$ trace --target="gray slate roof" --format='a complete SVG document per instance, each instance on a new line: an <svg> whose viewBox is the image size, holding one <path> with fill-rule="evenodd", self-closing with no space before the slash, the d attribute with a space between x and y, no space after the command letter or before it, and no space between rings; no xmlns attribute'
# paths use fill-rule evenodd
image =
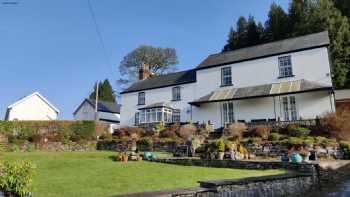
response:
<svg viewBox="0 0 350 197"><path fill-rule="evenodd" d="M195 82L196 80L196 74L194 70L186 70L188 71L184 71L166 74L164 75L156 76L140 81L136 82L122 92L121 94L131 92L139 91L143 90L150 89L165 87L169 86L182 84Z"/></svg>
<svg viewBox="0 0 350 197"><path fill-rule="evenodd" d="M308 80L303 79L301 80L291 81L276 83L262 85L254 86L239 88L233 88L221 90L214 91L194 101L190 102L190 104L195 105L199 105L203 103L216 102L230 100L239 100L252 98L265 97L269 97L297 93L313 91L324 90L328 90L332 89L332 86L321 84L317 82L308 81Z"/></svg>
<svg viewBox="0 0 350 197"><path fill-rule="evenodd" d="M120 109L121 105L116 103L109 102L103 101L98 101L98 111L102 112L119 113L120 113ZM90 99L86 99L89 104L91 104L95 109L95 100Z"/></svg>
<svg viewBox="0 0 350 197"><path fill-rule="evenodd" d="M120 113L120 109L121 105L116 103L109 102L103 101L98 101L98 106L97 110L100 112L117 113L121 114ZM75 114L81 107L84 103L85 102L89 103L94 109L95 107L95 100L89 99L85 99L74 112L73 114Z"/></svg>
<svg viewBox="0 0 350 197"><path fill-rule="evenodd" d="M277 55L285 53L290 52L319 47L326 46L330 44L328 33L327 31L322 32L283 40L264 44L253 46L235 50L228 52L223 53L213 54L208 57L195 68L197 69L202 69L220 65L244 61L259 58Z"/></svg>

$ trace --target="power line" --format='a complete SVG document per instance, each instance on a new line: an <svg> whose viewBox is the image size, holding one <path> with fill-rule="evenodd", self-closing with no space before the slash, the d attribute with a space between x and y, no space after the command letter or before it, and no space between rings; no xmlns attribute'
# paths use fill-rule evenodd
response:
<svg viewBox="0 0 350 197"><path fill-rule="evenodd" d="M110 70L112 74L113 72L113 70L110 64L109 57L107 53L107 52L101 32L99 27L97 21L92 5L91 0L87 0L89 8L89 9L92 19L93 20L96 32L99 39L100 44L102 48L103 52L106 61L106 65Z"/></svg>

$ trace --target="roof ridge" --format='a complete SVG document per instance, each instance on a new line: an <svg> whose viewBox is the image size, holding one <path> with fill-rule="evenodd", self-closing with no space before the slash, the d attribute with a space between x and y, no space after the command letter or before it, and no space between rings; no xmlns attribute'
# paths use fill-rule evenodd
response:
<svg viewBox="0 0 350 197"><path fill-rule="evenodd" d="M250 46L248 46L236 49L229 51L222 52L210 54L208 57L210 56L221 55L236 52L240 50L248 49L250 48L254 48L258 46L261 46L271 44L276 44L274 43L289 41L295 39L299 39L301 38L310 36L318 34L327 33L328 35L328 30L324 31L318 32L317 33L307 34L299 36L287 38L279 40L263 43L258 44Z"/></svg>

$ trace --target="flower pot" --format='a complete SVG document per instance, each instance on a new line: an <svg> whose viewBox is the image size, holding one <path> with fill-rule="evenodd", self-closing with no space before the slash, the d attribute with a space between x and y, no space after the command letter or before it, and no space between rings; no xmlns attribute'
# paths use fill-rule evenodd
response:
<svg viewBox="0 0 350 197"><path fill-rule="evenodd" d="M223 160L224 156L224 152L219 152L218 154L218 158L219 160Z"/></svg>

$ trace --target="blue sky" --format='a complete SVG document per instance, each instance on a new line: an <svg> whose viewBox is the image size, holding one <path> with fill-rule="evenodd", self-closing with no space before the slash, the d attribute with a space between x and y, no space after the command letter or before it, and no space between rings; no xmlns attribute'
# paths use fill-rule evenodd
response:
<svg viewBox="0 0 350 197"><path fill-rule="evenodd" d="M105 56L98 38L92 18L89 11L87 0L10 0L20 2L16 5L3 4L4 0L0 0L0 66L1 70L0 83L0 120L4 117L7 106L20 98L38 90L43 95L61 111L59 119L72 119L72 113L82 100L89 95L95 81L109 78L114 88L118 90L116 81L119 77L118 66L124 56L138 46L143 44L164 47L171 47L177 50L179 64L177 69L182 70L194 67L210 54L219 52L225 43L229 29L241 15L245 16L252 15L259 21L265 21L269 7L273 1L287 9L288 5L288 0L193 0L149 0L145 1L131 0L91 0L96 17L106 47L107 59Z"/></svg>

